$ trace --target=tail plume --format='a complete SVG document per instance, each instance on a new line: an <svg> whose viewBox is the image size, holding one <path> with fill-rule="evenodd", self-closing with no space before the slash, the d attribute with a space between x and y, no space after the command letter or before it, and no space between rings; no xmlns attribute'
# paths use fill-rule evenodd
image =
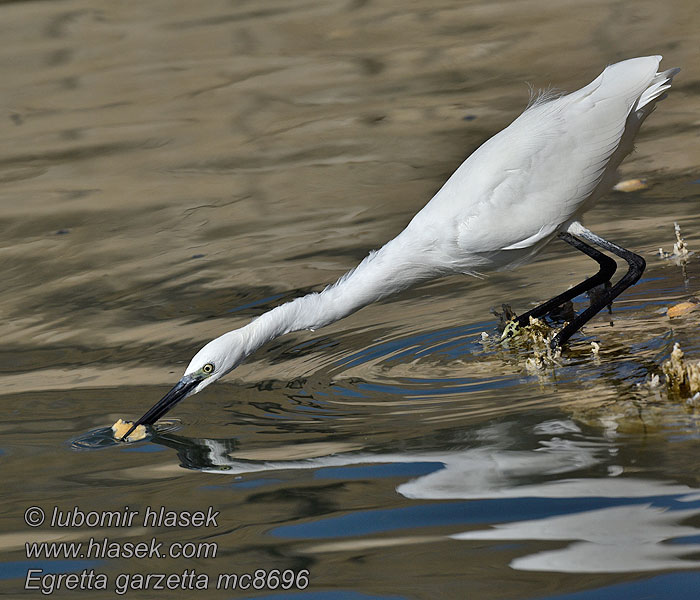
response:
<svg viewBox="0 0 700 600"><path fill-rule="evenodd" d="M655 100L662 100L666 97L665 90L670 89L673 78L680 70L680 68L672 68L660 73L657 73L649 85L639 98L633 110L637 111L643 108Z"/></svg>

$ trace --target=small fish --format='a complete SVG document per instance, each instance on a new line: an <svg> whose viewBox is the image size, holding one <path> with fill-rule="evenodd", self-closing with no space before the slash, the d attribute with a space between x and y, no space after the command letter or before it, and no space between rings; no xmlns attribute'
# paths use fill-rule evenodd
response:
<svg viewBox="0 0 700 600"><path fill-rule="evenodd" d="M130 430L134 422L125 421L120 418L118 421L113 424L111 428L115 438L123 441L130 442L140 441L146 437L147 432L145 426L141 425L137 426L131 434L125 440L124 435Z"/></svg>

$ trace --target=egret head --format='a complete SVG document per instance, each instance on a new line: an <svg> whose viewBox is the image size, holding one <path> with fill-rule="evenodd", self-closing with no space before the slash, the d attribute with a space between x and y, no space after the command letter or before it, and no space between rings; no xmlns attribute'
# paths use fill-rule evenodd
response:
<svg viewBox="0 0 700 600"><path fill-rule="evenodd" d="M182 377L174 387L137 421L122 439L128 437L129 433L139 425L152 425L179 402L189 396L199 392L240 364L246 355L243 342L244 338L238 331L231 331L213 340L204 346L191 360Z"/></svg>
<svg viewBox="0 0 700 600"><path fill-rule="evenodd" d="M183 379L190 377L198 382L188 395L197 393L226 374L241 363L245 357L243 341L243 337L237 329L227 333L211 341L199 350L191 360L183 375Z"/></svg>

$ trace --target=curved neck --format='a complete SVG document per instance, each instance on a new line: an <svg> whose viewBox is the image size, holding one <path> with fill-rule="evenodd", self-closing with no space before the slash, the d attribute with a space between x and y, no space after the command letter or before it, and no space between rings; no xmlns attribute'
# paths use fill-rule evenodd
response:
<svg viewBox="0 0 700 600"><path fill-rule="evenodd" d="M418 282L433 278L438 274L435 269L425 264L418 264L411 261L411 249L403 247L399 236L388 243L379 250L371 253L354 269L345 274L336 282L323 290L300 297L270 310L239 330L244 339L244 353L247 357L265 343L286 333L307 329L314 330L334 322L375 301L403 290Z"/></svg>

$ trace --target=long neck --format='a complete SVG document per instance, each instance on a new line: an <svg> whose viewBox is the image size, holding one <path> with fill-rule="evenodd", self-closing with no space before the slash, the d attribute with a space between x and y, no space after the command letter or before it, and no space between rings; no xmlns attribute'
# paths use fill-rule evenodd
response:
<svg viewBox="0 0 700 600"><path fill-rule="evenodd" d="M357 267L344 275L336 282L318 293L312 293L279 306L265 313L239 330L244 339L244 352L246 357L268 341L289 332L307 329L314 330L334 322L377 300L405 289L415 283L430 279L438 274L437 270L419 261L411 260L411 250L399 236L365 258Z"/></svg>

